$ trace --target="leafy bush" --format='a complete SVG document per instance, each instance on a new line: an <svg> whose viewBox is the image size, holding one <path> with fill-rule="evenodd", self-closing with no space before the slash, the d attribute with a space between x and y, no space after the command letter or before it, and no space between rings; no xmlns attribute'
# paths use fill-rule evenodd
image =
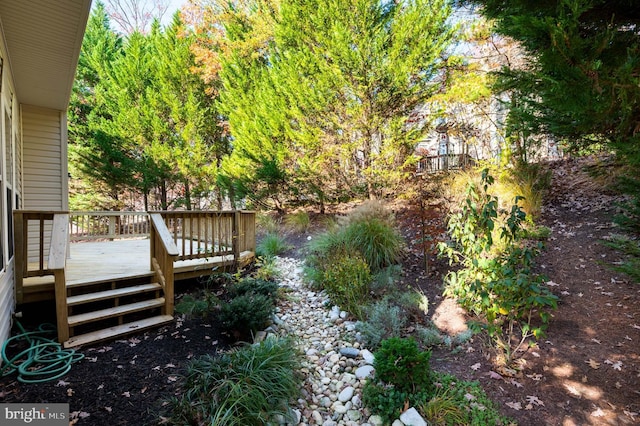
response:
<svg viewBox="0 0 640 426"><path fill-rule="evenodd" d="M257 278L248 277L241 280L232 286L230 288L230 294L235 297L252 293L263 295L274 301L276 299L279 285L276 282Z"/></svg>
<svg viewBox="0 0 640 426"><path fill-rule="evenodd" d="M368 317L365 322L357 322L357 329L361 334L364 341L370 349L377 349L383 340L400 336L403 329L407 324L408 318L400 307L391 304L388 299L384 299L369 306L368 311Z"/></svg>
<svg viewBox="0 0 640 426"><path fill-rule="evenodd" d="M372 412L382 417L386 424L392 424L402 413L407 406L416 406L422 402L428 400L429 396L426 392L413 392L401 391L391 386L387 386L368 380L363 387L362 398L363 404Z"/></svg>
<svg viewBox="0 0 640 426"><path fill-rule="evenodd" d="M432 374L430 369L429 362L431 355L431 351L421 351L414 339L405 339L394 337L382 342L380 349L376 351L374 360L375 376L375 380L392 386L399 391L414 392L424 391L429 392L432 388Z"/></svg>
<svg viewBox="0 0 640 426"><path fill-rule="evenodd" d="M274 304L270 297L261 294L247 293L231 299L228 303L222 303L219 314L219 320L223 328L227 331L237 340L247 340L251 335L267 326L271 318L274 311Z"/></svg>
<svg viewBox="0 0 640 426"><path fill-rule="evenodd" d="M255 270L252 274L254 278L269 281L273 281L280 277L280 272L277 268L274 257L261 257L255 260Z"/></svg>
<svg viewBox="0 0 640 426"><path fill-rule="evenodd" d="M508 214L501 218L503 223L498 229L502 244L500 249L495 249L494 236L498 219L498 199L486 192L494 180L485 169L482 176L482 189L478 190L473 184L469 186L466 200L460 212L450 216L448 228L453 243L440 245L441 254L447 255L451 263L456 262L461 265L461 270L449 272L445 278L446 287L445 294L456 297L462 306L485 319L487 323L487 329L498 349L504 351L508 363L515 351L512 345L512 339L517 331L521 334L516 350L530 335L538 338L542 336L549 318L546 308L557 308L557 299L544 284L545 278L534 274L531 269L537 250L520 242L522 225L526 215L518 205L519 197L517 197ZM535 313L541 323L536 326L531 322Z"/></svg>
<svg viewBox="0 0 640 426"><path fill-rule="evenodd" d="M374 275L373 280L371 284L371 291L375 293L380 295L393 291L397 288L396 284L402 273L402 269L400 265L391 265L391 266L384 268Z"/></svg>
<svg viewBox="0 0 640 426"><path fill-rule="evenodd" d="M176 304L175 309L177 313L183 314L189 316L207 317L219 304L219 300L211 291L204 291L200 297L195 297L192 295L186 295Z"/></svg>
<svg viewBox="0 0 640 426"><path fill-rule="evenodd" d="M264 235L256 247L256 252L257 256L265 257L269 258L280 254L290 249L291 247L286 241L284 237L279 234L270 232Z"/></svg>
<svg viewBox="0 0 640 426"><path fill-rule="evenodd" d="M252 425L264 425L281 416L287 421L295 422L287 403L298 396L300 378L297 373L299 366L299 361L292 341L288 339L270 338L257 345L245 346L217 356L206 355L189 363L182 387L182 396L171 400L170 405L169 420L171 424Z"/></svg>
<svg viewBox="0 0 640 426"><path fill-rule="evenodd" d="M372 278L367 263L359 256L353 257L339 257L335 262L328 266L324 274L324 288L332 302L338 305L343 309L353 314L358 318L362 318L362 302L368 298L368 289Z"/></svg>
<svg viewBox="0 0 640 426"><path fill-rule="evenodd" d="M410 339L391 338L383 341L381 347L375 354L374 364L375 370L375 376L366 382L363 391L363 403L373 412L379 415L389 423L396 419L406 406L414 406L428 399L432 391L432 374L429 366L430 352L423 352L419 350L416 342Z"/></svg>

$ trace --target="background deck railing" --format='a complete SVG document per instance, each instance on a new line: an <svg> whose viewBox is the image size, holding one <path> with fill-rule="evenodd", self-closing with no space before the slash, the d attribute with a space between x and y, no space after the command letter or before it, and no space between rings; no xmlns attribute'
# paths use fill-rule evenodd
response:
<svg viewBox="0 0 640 426"><path fill-rule="evenodd" d="M441 171L455 170L464 169L474 165L475 163L472 157L467 154L444 154L442 155L422 157L419 161L417 169L417 173L433 173Z"/></svg>
<svg viewBox="0 0 640 426"><path fill-rule="evenodd" d="M144 212L130 211L75 211L70 213L70 238L72 242L83 241L107 240L148 237L150 230L150 222L148 213Z"/></svg>

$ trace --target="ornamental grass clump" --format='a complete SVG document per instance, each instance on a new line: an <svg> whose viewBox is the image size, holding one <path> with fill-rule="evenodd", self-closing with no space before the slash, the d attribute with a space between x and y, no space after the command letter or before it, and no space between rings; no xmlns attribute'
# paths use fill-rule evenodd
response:
<svg viewBox="0 0 640 426"><path fill-rule="evenodd" d="M305 275L307 280L317 288L326 290L331 298L344 309L360 317L361 307L371 300L372 283L377 274L388 274L389 268L398 264L404 249L404 242L402 237L392 224L392 216L378 203L368 203L363 207L355 210L340 221L340 225L314 238L308 246ZM358 302L356 307L349 299ZM356 301L353 297L360 297Z"/></svg>
<svg viewBox="0 0 640 426"><path fill-rule="evenodd" d="M240 347L221 355L206 355L193 361L189 365L181 386L182 396L173 398L169 403L168 420L170 424L233 426L276 424L278 419L288 422L296 422L288 403L299 395L299 359L292 340L285 338L269 338L259 344Z"/></svg>

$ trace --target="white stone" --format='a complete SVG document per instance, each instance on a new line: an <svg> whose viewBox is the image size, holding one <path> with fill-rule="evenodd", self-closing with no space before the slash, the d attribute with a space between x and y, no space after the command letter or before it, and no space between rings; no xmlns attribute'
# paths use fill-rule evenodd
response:
<svg viewBox="0 0 640 426"><path fill-rule="evenodd" d="M345 414L347 411L347 407L344 406L340 401L336 401L331 407L332 410L336 413L341 414Z"/></svg>
<svg viewBox="0 0 640 426"><path fill-rule="evenodd" d="M392 426L405 426L405 425L402 421L398 420L394 420L394 423L393 421Z"/></svg>
<svg viewBox="0 0 640 426"><path fill-rule="evenodd" d="M322 415L316 410L314 410L311 416L313 421L317 424L321 424L323 421Z"/></svg>
<svg viewBox="0 0 640 426"><path fill-rule="evenodd" d="M366 349L362 349L360 352L360 354L365 362L368 364L373 365L374 361L374 356L370 351Z"/></svg>
<svg viewBox="0 0 640 426"><path fill-rule="evenodd" d="M373 366L369 365L364 365L366 366L359 367L355 372L356 377L359 379L364 379L370 376L374 371L374 370Z"/></svg>
<svg viewBox="0 0 640 426"><path fill-rule="evenodd" d="M368 422L369 424L370 422L371 426L382 426L384 423L383 418L378 415L373 415L369 417Z"/></svg>
<svg viewBox="0 0 640 426"><path fill-rule="evenodd" d="M354 394L355 390L353 387L350 386L345 388L339 393L338 400L343 403L351 400Z"/></svg>
<svg viewBox="0 0 640 426"><path fill-rule="evenodd" d="M418 426L427 426L427 424L420 414L419 414L415 408L412 407L407 410L401 414L400 419L404 425Z"/></svg>

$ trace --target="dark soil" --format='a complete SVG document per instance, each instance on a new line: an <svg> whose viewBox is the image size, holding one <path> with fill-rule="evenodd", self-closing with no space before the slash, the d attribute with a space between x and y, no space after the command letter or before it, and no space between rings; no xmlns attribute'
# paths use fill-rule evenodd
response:
<svg viewBox="0 0 640 426"><path fill-rule="evenodd" d="M560 299L558 310L554 312L545 338L523 352L515 369L503 368L486 339L477 335L460 348L435 348L431 361L433 369L450 372L463 379L478 380L503 413L523 425L617 425L638 424L640 413L640 287L606 266L620 260L620 255L599 242L616 231L611 222L617 197L603 192L583 170L582 162L564 161L552 165L555 179L541 221L553 230L544 251L537 260L539 271L548 277L548 285ZM212 321L178 318L171 325L123 340L79 349L86 356L62 379L42 384L21 384L12 376L0 379L0 402L59 402L71 404L72 424L98 426L159 424L164 402L177 393L180 375L191 358L229 347L229 342ZM425 274L419 208L404 202L394 207L410 249L403 266L405 283L420 287L431 302L429 317L444 331L454 334L465 328L466 315L452 302L442 298L442 276L449 266L432 254L429 258L430 274ZM425 210L425 222L434 241L427 242L432 247L444 234L444 208L436 204ZM287 255L301 257L300 249L317 229L302 233L289 233L288 238L295 247ZM37 307L24 310L24 323L30 325L54 318Z"/></svg>

